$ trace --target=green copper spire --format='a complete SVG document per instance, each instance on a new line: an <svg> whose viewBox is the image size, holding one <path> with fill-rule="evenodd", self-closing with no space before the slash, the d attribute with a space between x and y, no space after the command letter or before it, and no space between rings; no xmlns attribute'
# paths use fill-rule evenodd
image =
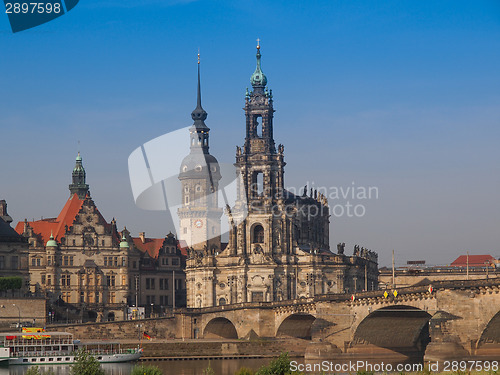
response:
<svg viewBox="0 0 500 375"><path fill-rule="evenodd" d="M267 78L261 69L261 62L260 45L260 41L261 40L257 39L258 44L257 45L257 52L256 56L257 60L257 64L255 72L252 74L251 79L251 83L254 88L258 87L261 88L265 87L267 83Z"/></svg>
<svg viewBox="0 0 500 375"><path fill-rule="evenodd" d="M72 184L69 185L69 190L72 197L76 193L80 199L84 199L88 192L89 187L86 183L86 173L82 163L82 158L79 151L76 159L76 163L72 173Z"/></svg>

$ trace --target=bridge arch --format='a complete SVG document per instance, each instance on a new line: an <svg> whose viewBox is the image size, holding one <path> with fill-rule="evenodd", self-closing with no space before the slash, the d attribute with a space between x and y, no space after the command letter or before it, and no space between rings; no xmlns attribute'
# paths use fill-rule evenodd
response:
<svg viewBox="0 0 500 375"><path fill-rule="evenodd" d="M485 328L482 333L480 338L478 342L478 348L486 344L500 344L500 311L498 311L488 322Z"/></svg>
<svg viewBox="0 0 500 375"><path fill-rule="evenodd" d="M285 318L281 323L278 328L276 334L277 337L282 336L286 336L300 338L310 340L312 339L312 332L313 324L316 319L313 315L306 313L294 313Z"/></svg>
<svg viewBox="0 0 500 375"><path fill-rule="evenodd" d="M393 305L391 306L383 307L372 312L363 319L356 328L352 342L352 346L358 345L369 344L379 347L389 349L398 352L423 354L427 345L430 341L429 330L429 322L431 315L425 311L415 307L406 305Z"/></svg>
<svg viewBox="0 0 500 375"><path fill-rule="evenodd" d="M209 321L205 328L203 332L203 338L230 339L238 339L238 335L235 326L229 319L221 317L216 317Z"/></svg>

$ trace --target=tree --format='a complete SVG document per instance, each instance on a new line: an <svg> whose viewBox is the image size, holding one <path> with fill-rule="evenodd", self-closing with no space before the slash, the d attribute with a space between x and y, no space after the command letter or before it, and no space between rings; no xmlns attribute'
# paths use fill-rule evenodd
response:
<svg viewBox="0 0 500 375"><path fill-rule="evenodd" d="M156 366L148 365L135 365L132 370L131 375L162 375L162 373L160 369Z"/></svg>
<svg viewBox="0 0 500 375"><path fill-rule="evenodd" d="M21 289L23 284L23 279L20 277L0 277L0 291L4 291L17 289Z"/></svg>
<svg viewBox="0 0 500 375"><path fill-rule="evenodd" d="M75 359L75 363L71 367L70 371L70 375L106 375L100 364L95 357L84 349L80 349L77 353Z"/></svg>

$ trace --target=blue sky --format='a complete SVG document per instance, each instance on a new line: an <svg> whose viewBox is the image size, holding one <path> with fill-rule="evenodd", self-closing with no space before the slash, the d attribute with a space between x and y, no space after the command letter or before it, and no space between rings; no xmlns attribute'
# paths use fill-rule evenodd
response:
<svg viewBox="0 0 500 375"><path fill-rule="evenodd" d="M67 189L79 142L92 195L106 219L116 218L120 227L126 225L135 235L141 230L152 236L163 236L173 228L164 213L142 211L134 205L127 168L127 156L136 148L154 138L190 124L195 101L197 49L201 49L203 104L208 113L207 123L211 130L211 151L220 161L233 162L236 145L242 145L245 133L243 107L245 90L255 66L255 39L262 39L263 68L275 98L275 140L285 145L286 186L299 188L312 181L319 187L378 186L379 198L361 202L367 210L364 218L333 217L330 229L332 248L338 241L346 242L349 253L355 243L379 252L382 265L389 264L393 248L399 263L422 258L433 264L446 264L465 252L500 256L500 172L499 168L500 112L500 1L155 1L81 0L78 6L64 16L33 29L12 35L6 14L0 17L0 29L2 84L0 88L0 127L1 131L0 198L6 199L14 220L57 216L69 194Z"/></svg>

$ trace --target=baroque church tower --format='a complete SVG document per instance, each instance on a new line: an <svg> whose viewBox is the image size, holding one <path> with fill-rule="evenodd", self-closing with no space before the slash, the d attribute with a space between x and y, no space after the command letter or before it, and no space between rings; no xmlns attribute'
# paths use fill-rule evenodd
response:
<svg viewBox="0 0 500 375"><path fill-rule="evenodd" d="M228 244L219 252L190 245L186 262L187 307L201 308L229 304L255 302L267 302L308 298L321 294L336 293L361 290L361 285L376 285L378 268L375 254L365 251L349 256L345 255L343 247L338 248L338 254L331 253L329 245L329 210L327 198L316 190L305 188L300 196L284 189L284 146L280 144L276 147L273 134L273 122L274 112L272 91L266 88L268 79L262 71L260 45L257 45L256 68L251 77L252 92L246 92L245 103L246 134L244 145L236 148L236 172L237 176L236 201L233 207L225 206L230 227ZM201 151L195 147L182 164L180 178L183 184L184 206L179 210L182 231L192 239L196 220L208 220L212 211L217 219L220 211L213 206L217 201L209 200L204 208L198 205L188 206L186 202L191 202L191 190L195 184L208 187L221 177L208 174L211 169L195 169L201 154L206 156L208 166L214 158L208 154L208 131L203 122L206 115L198 98L198 106L193 113L195 123L191 129L191 139L194 144L201 144ZM202 236L191 242L201 242Z"/></svg>
<svg viewBox="0 0 500 375"><path fill-rule="evenodd" d="M181 182L182 190L182 207L177 210L180 222L180 239L186 241L187 245L197 250L203 250L213 253L219 252L221 247L220 240L220 220L223 211L218 205L218 185L221 178L219 165L216 158L209 153L209 128L204 124L208 114L203 108L201 103L200 62L198 54L198 72L197 105L191 115L194 122L189 130L190 136L190 153L183 159L178 177Z"/></svg>

